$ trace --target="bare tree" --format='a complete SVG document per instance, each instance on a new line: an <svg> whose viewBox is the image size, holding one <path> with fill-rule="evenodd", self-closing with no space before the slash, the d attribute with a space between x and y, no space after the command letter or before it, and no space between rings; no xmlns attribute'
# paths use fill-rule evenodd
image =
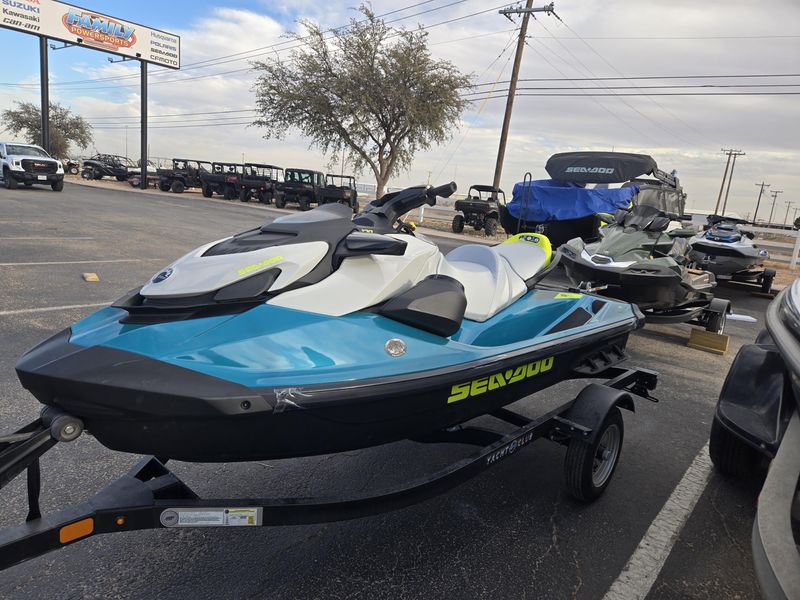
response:
<svg viewBox="0 0 800 600"><path fill-rule="evenodd" d="M458 125L461 114L469 103L461 96L471 81L449 61L433 59L429 50L425 30L399 30L389 27L366 6L358 8L364 19L352 19L348 28L338 29L328 38L320 26L308 21L302 21L303 33L292 36L301 44L286 61L277 58L252 63L259 76L254 87L258 116L253 124L266 129L265 137L282 138L289 129L297 129L328 156L341 156L343 150L357 173L368 167L375 174L378 198L383 194L390 177L409 167L416 152L445 141Z"/></svg>
<svg viewBox="0 0 800 600"><path fill-rule="evenodd" d="M64 158L68 156L70 144L74 144L83 150L93 142L92 129L86 120L60 104L55 103L50 105L50 154L55 157ZM2 112L2 123L4 130L9 132L13 135L22 135L28 143L41 145L41 112L39 106L29 102L15 102L16 109L7 109Z"/></svg>

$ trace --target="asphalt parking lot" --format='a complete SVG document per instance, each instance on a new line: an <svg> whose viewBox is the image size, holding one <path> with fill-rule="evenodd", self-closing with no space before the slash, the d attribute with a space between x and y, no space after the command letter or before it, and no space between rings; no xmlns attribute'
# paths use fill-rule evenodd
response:
<svg viewBox="0 0 800 600"><path fill-rule="evenodd" d="M725 374L739 346L753 339L761 327L768 300L751 296L747 290L722 287L717 295L731 299L736 313L755 317L759 323L728 322L731 350L723 357L687 348L688 325L650 326L630 338L630 363L660 371L659 403L638 402L635 414L625 413L625 442L614 480L601 500L586 506L569 498L562 487L563 448L542 440L460 487L425 503L371 518L320 525L236 530L207 529L146 531L92 538L0 573L0 597L7 598L574 598L636 598L642 589L648 598L758 598L749 549L758 482L738 483L709 472L705 447L715 404ZM38 416L38 403L19 385L13 369L17 358L26 350L86 314L139 285L165 265L196 246L263 223L279 214L264 207L200 198L198 194L138 194L67 184L62 194L43 189L0 190L0 412L0 431L7 431ZM172 468L199 493L210 496L312 495L377 490L444 465L465 454L464 448L401 443L342 455L231 465L171 464ZM59 445L43 458L43 510L48 511L83 500L133 465L139 457L113 453L85 435L74 443ZM24 477L3 489L0 528L23 522L25 514ZM573 396L584 384L560 384L518 403L533 416ZM461 242L437 237L444 253ZM83 282L84 272L97 272L100 283Z"/></svg>

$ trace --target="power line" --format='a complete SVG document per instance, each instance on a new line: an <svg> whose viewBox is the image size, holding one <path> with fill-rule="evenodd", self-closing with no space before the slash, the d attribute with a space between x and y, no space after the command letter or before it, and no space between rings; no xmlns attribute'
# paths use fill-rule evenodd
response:
<svg viewBox="0 0 800 600"><path fill-rule="evenodd" d="M748 35L726 36L647 36L594 36L590 37L584 36L579 36L573 31L576 37L558 36L553 39L568 40L612 40L616 41L623 40L699 40L724 39L789 39L800 38L800 35ZM543 36L543 39L548 39Z"/></svg>

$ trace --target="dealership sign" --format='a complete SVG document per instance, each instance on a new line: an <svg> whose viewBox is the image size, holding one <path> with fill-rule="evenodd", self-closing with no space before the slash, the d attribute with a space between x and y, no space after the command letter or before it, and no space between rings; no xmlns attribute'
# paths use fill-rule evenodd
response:
<svg viewBox="0 0 800 600"><path fill-rule="evenodd" d="M0 0L2 15L0 26L73 44L80 45L176 69L180 68L180 37L175 35L53 0Z"/></svg>

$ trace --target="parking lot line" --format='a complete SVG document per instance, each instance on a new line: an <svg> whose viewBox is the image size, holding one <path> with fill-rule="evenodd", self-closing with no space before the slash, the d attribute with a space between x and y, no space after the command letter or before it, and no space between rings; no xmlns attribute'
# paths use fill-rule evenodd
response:
<svg viewBox="0 0 800 600"><path fill-rule="evenodd" d="M32 313L38 313L83 308L93 308L107 306L111 304L111 302L104 302L102 303L80 304L36 308L8 310L0 311L0 316L18 315Z"/></svg>
<svg viewBox="0 0 800 600"><path fill-rule="evenodd" d="M56 236L40 237L42 236L36 237L27 236L25 237L0 237L0 241L46 241L81 240L93 240L93 237L79 236L68 236L60 237Z"/></svg>
<svg viewBox="0 0 800 600"><path fill-rule="evenodd" d="M0 263L0 267L29 266L54 265L75 265L84 264L119 263L144 262L162 261L165 259L155 258L150 258L146 259L115 259L93 260L71 261L58 261L36 262L20 262Z"/></svg>
<svg viewBox="0 0 800 600"><path fill-rule="evenodd" d="M706 443L697 455L639 543L625 567L604 596L604 600L641 600L645 598L654 584L685 524L708 483L712 467Z"/></svg>

